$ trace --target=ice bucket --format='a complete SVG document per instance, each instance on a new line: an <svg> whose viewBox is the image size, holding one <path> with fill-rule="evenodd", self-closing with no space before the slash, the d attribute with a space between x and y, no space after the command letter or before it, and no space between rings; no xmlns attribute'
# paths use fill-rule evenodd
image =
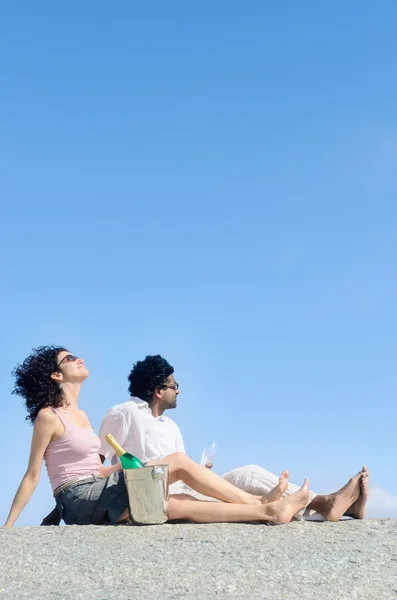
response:
<svg viewBox="0 0 397 600"><path fill-rule="evenodd" d="M158 524L165 523L168 519L164 509L164 504L168 497L168 465L163 465L149 466L141 468L124 470L125 480L129 498L129 512L131 521L137 524Z"/></svg>

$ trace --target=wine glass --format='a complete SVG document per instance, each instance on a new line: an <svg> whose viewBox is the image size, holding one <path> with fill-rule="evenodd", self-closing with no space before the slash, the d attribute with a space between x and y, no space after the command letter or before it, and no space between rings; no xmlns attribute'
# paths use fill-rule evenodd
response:
<svg viewBox="0 0 397 600"><path fill-rule="evenodd" d="M202 455L200 464L209 468L213 466L213 460L215 455L217 451L217 444L213 441L207 444L204 449Z"/></svg>
<svg viewBox="0 0 397 600"><path fill-rule="evenodd" d="M217 451L217 444L214 442L209 442L205 447L202 454L200 465L205 466L209 468L213 466L213 460L215 455ZM191 488L187 484L183 482L181 488L187 492L192 492Z"/></svg>

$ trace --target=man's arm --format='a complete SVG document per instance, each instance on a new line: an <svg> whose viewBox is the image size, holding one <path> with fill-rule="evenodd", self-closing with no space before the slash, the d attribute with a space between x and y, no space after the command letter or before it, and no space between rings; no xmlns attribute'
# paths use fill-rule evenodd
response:
<svg viewBox="0 0 397 600"><path fill-rule="evenodd" d="M101 424L99 432L99 436L101 443L99 453L102 463L107 459L111 460L115 453L114 449L108 444L105 438L107 434L111 434L120 445L123 445L127 436L127 432L128 430L125 415L120 411L111 409L104 417Z"/></svg>

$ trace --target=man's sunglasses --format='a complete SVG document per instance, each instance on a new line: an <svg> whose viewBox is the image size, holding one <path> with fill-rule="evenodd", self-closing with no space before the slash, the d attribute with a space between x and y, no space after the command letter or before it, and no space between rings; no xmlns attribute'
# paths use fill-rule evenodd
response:
<svg viewBox="0 0 397 600"><path fill-rule="evenodd" d="M58 368L62 363L62 362L66 360L69 362L73 362L79 359L78 358L78 357L74 355L70 354L67 354L57 365Z"/></svg>
<svg viewBox="0 0 397 600"><path fill-rule="evenodd" d="M178 391L179 389L179 385L177 382L173 385L164 384L158 387L161 387L159 388L167 389L169 388L175 390L173 391Z"/></svg>

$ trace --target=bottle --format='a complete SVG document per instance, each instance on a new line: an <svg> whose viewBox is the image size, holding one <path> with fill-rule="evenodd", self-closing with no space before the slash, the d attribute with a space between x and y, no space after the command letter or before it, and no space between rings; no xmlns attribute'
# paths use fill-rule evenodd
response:
<svg viewBox="0 0 397 600"><path fill-rule="evenodd" d="M130 453L125 451L118 443L111 434L108 434L104 437L109 444L115 451L117 455L120 459L123 469L130 469L143 468L144 464L135 456Z"/></svg>

